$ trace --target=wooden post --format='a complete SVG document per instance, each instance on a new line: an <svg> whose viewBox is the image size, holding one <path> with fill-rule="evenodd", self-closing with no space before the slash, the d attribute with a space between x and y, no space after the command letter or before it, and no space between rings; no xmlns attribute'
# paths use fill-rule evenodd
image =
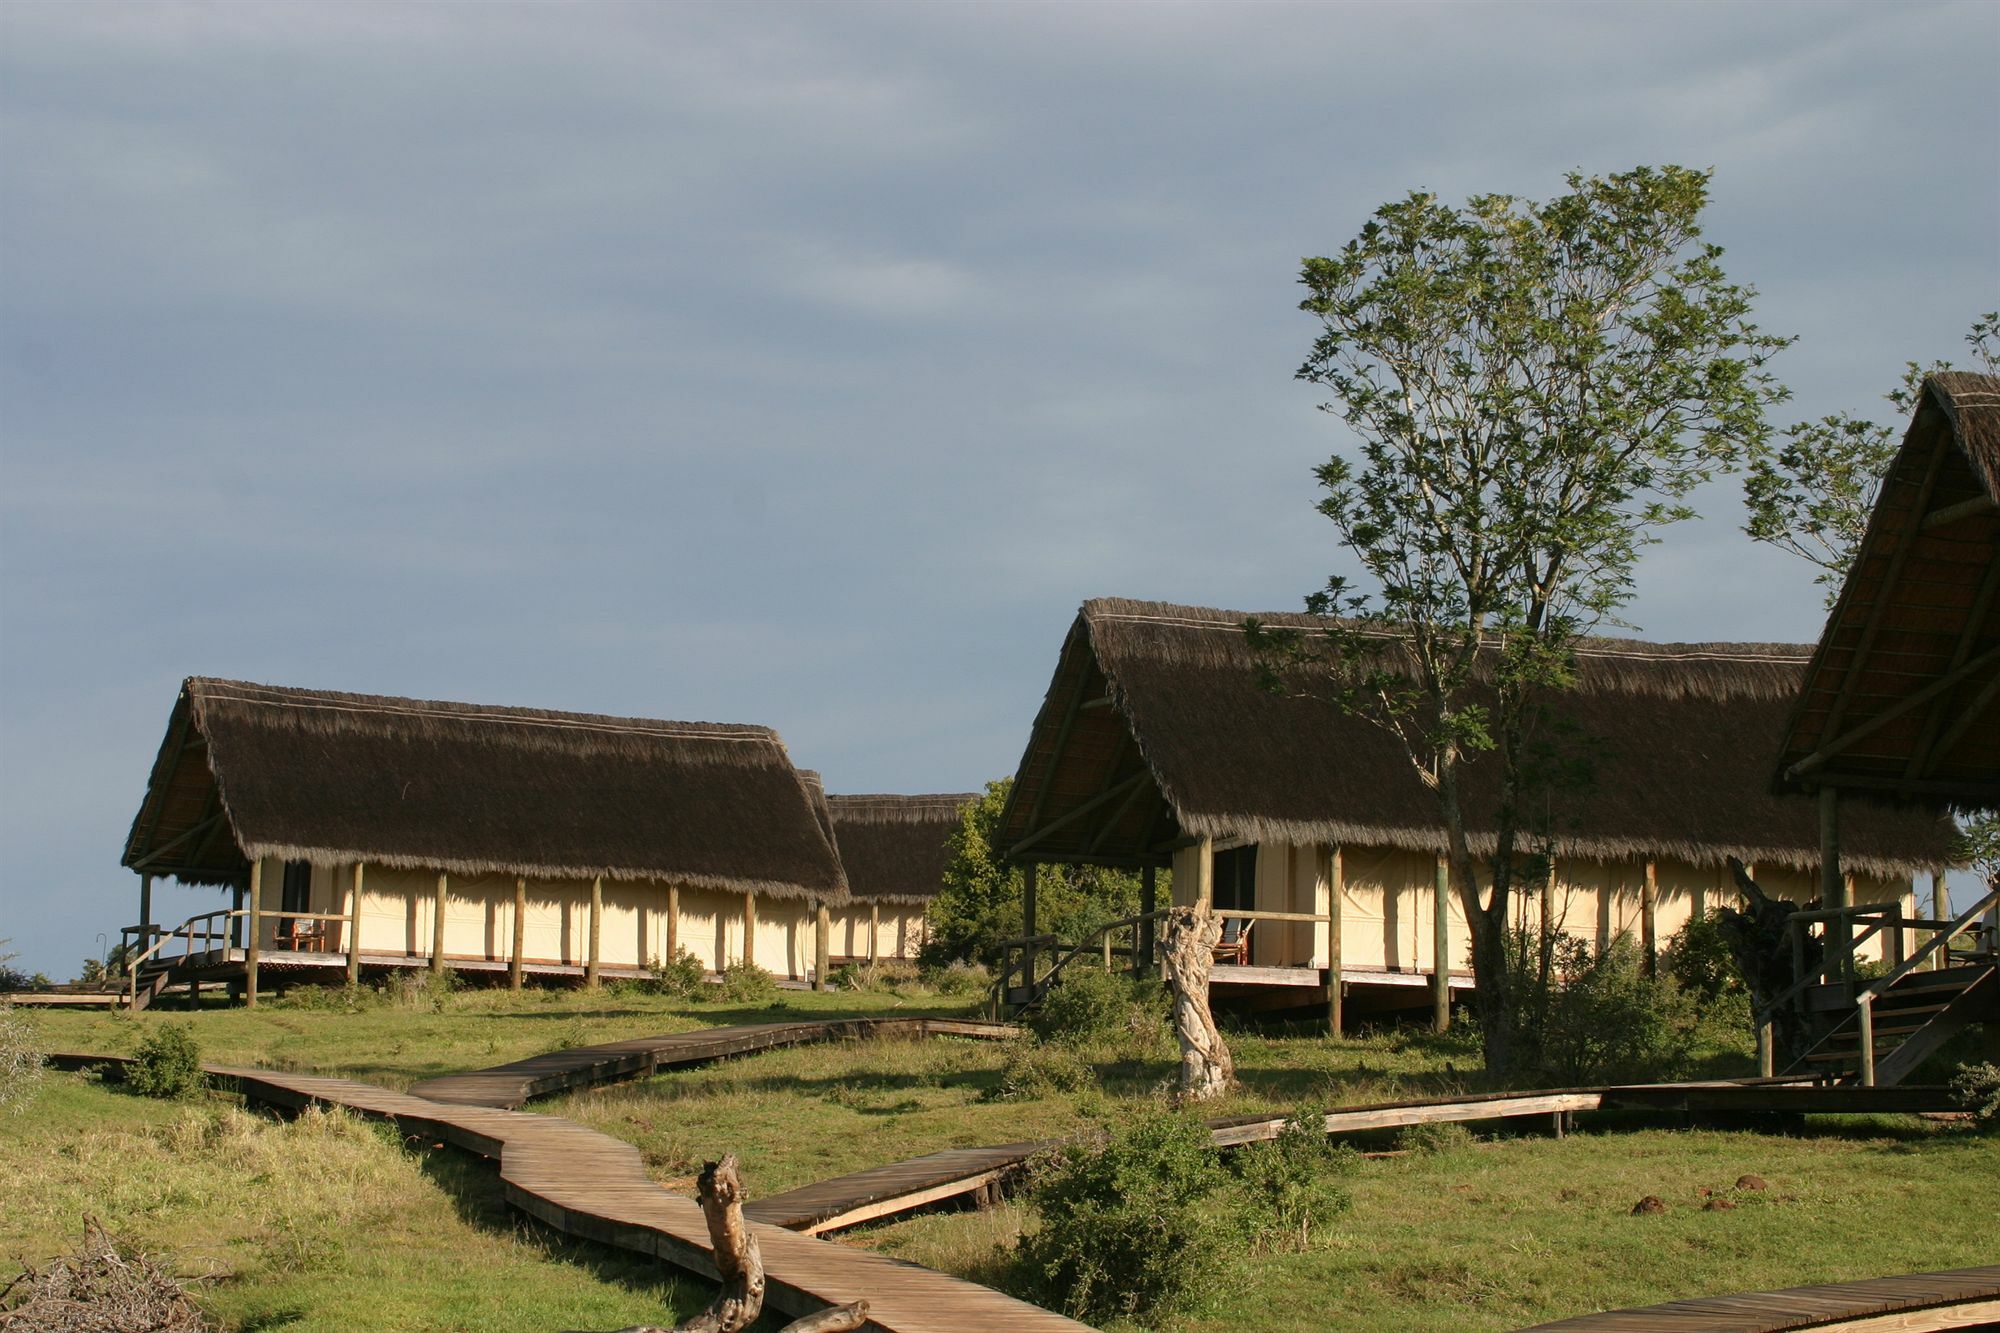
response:
<svg viewBox="0 0 2000 1333"><path fill-rule="evenodd" d="M1841 864L1839 818L1839 793L1836 787L1822 786L1819 793L1821 872L1821 907L1829 909L1851 906ZM1826 928L1828 969L1834 979L1844 980L1852 977L1852 920L1843 917L1828 920Z"/></svg>
<svg viewBox="0 0 2000 1333"><path fill-rule="evenodd" d="M828 975L830 969L831 923L829 906L822 900L816 907L815 938L815 967L813 985L815 990L826 991L829 987Z"/></svg>
<svg viewBox="0 0 2000 1333"><path fill-rule="evenodd" d="M1773 1021L1770 1015L1762 1014L1756 1018L1756 1048L1759 1076L1768 1078L1773 1076L1774 1064Z"/></svg>
<svg viewBox="0 0 2000 1333"><path fill-rule="evenodd" d="M1549 860L1548 871L1540 905L1540 922L1541 940L1537 942L1539 947L1546 948L1556 929L1554 900L1557 892L1557 863L1552 851Z"/></svg>
<svg viewBox="0 0 2000 1333"><path fill-rule="evenodd" d="M1344 865L1342 847L1321 847L1322 868L1321 874L1329 887L1328 933L1329 945L1328 990L1328 1031L1330 1036L1341 1037L1343 1028L1342 927L1342 913L1344 893Z"/></svg>
<svg viewBox="0 0 2000 1333"><path fill-rule="evenodd" d="M1195 901L1197 905L1213 908L1214 898L1214 838L1205 836L1199 841Z"/></svg>
<svg viewBox="0 0 2000 1333"><path fill-rule="evenodd" d="M517 876L514 898L509 969L509 985L511 990L520 991L524 986L526 891L526 880L524 876Z"/></svg>
<svg viewBox="0 0 2000 1333"><path fill-rule="evenodd" d="M880 915L878 902L871 901L870 906L869 933L869 953L871 965L880 959L879 940Z"/></svg>
<svg viewBox="0 0 2000 1333"><path fill-rule="evenodd" d="M1135 954L1134 961L1135 975L1144 976L1150 973L1154 961L1157 921L1149 915L1157 910L1157 871L1155 866L1148 864L1141 868L1141 913L1148 918L1141 921L1135 936Z"/></svg>
<svg viewBox="0 0 2000 1333"><path fill-rule="evenodd" d="M1032 1000L1032 989L1035 983L1035 946L1033 939L1037 932L1037 882L1038 862L1029 862L1023 868L1023 900L1024 926L1023 933L1029 942L1024 945L1023 972L1023 984L1028 988Z"/></svg>
<svg viewBox="0 0 2000 1333"><path fill-rule="evenodd" d="M586 986L593 987L599 986L601 969L601 934L603 901L602 876L594 876L592 884L588 930L588 949L586 963Z"/></svg>
<svg viewBox="0 0 2000 1333"><path fill-rule="evenodd" d="M241 917L232 915L228 920L222 943L226 947L239 947L242 941L243 925ZM234 914L244 911L246 894L244 886L240 882L232 885L232 896L231 909Z"/></svg>
<svg viewBox="0 0 2000 1333"><path fill-rule="evenodd" d="M1947 922L1953 920L1950 890L1946 877L1942 872L1933 871L1931 877L1933 896L1933 903L1930 915L1932 919ZM1933 970L1942 970L1949 966L1948 958L1950 947L1949 942L1933 953Z"/></svg>
<svg viewBox="0 0 2000 1333"><path fill-rule="evenodd" d="M248 907L245 991L246 1007L255 1008L258 1000L261 938L262 857L251 861L248 895Z"/></svg>
<svg viewBox="0 0 2000 1333"><path fill-rule="evenodd" d="M444 969L445 941L445 926L447 899L448 877L445 872L440 872L437 877L433 908L433 922L431 952L429 963L430 970L436 974Z"/></svg>
<svg viewBox="0 0 2000 1333"><path fill-rule="evenodd" d="M1903 919L1904 915L1900 898L1892 907L1882 930L1884 936L1883 957L1885 965L1892 970L1903 963L1905 956Z"/></svg>
<svg viewBox="0 0 2000 1333"><path fill-rule="evenodd" d="M755 965L755 941L757 917L756 904L756 896L754 892L746 892L745 897L744 922L744 940L742 954L742 961L746 966Z"/></svg>
<svg viewBox="0 0 2000 1333"><path fill-rule="evenodd" d="M361 909L364 885L364 863L357 861L353 867L349 893L350 899L348 906L347 978L349 985L358 985L360 973Z"/></svg>
<svg viewBox="0 0 2000 1333"><path fill-rule="evenodd" d="M153 923L152 888L153 880L151 873L142 873L141 878L140 911L141 941L140 946L141 952L150 944L150 928Z"/></svg>
<svg viewBox="0 0 2000 1333"><path fill-rule="evenodd" d="M677 884L669 884L668 889L667 923L665 946L668 964L677 961L680 950L679 927L679 890Z"/></svg>
<svg viewBox="0 0 2000 1333"><path fill-rule="evenodd" d="M1658 964L1657 911L1658 890L1656 861L1650 859L1645 862L1641 899L1641 944L1644 975L1657 976Z"/></svg>
<svg viewBox="0 0 2000 1333"><path fill-rule="evenodd" d="M1441 1033L1448 1031L1450 1021L1448 912L1450 889L1450 873L1448 857L1439 855L1436 865L1436 885L1434 901L1433 980L1434 1029Z"/></svg>

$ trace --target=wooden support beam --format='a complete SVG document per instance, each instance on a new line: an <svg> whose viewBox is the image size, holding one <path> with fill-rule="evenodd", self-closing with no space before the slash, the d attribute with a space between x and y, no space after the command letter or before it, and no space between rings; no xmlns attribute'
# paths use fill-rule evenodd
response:
<svg viewBox="0 0 2000 1333"><path fill-rule="evenodd" d="M1030 942L1023 946L1024 958L1024 986L1033 987L1035 980L1034 966L1035 960L1035 946L1031 941L1038 932L1037 915L1037 884L1038 864L1030 861L1023 868L1023 900L1024 926L1023 935L1029 938Z"/></svg>
<svg viewBox="0 0 2000 1333"><path fill-rule="evenodd" d="M151 944L149 928L153 925L153 907L152 898L153 876L149 873L141 873L140 912L139 922L142 928L140 948L142 951Z"/></svg>
<svg viewBox="0 0 2000 1333"><path fill-rule="evenodd" d="M668 898L665 948L667 956L665 961L671 964L678 959L681 948L679 934L679 889L677 884L669 884L667 891Z"/></svg>
<svg viewBox="0 0 2000 1333"><path fill-rule="evenodd" d="M1320 860L1320 877L1329 887L1328 928L1329 950L1328 985L1328 1033L1338 1038L1343 1032L1342 920L1344 889L1344 873L1343 850L1338 846L1318 848Z"/></svg>
<svg viewBox="0 0 2000 1333"><path fill-rule="evenodd" d="M880 918L879 903L871 900L869 923L869 955L871 964L880 960L879 940Z"/></svg>
<svg viewBox="0 0 2000 1333"><path fill-rule="evenodd" d="M1157 921L1149 916L1157 910L1157 870L1151 864L1141 867L1141 893L1140 910L1149 917L1139 923L1134 960L1135 973L1140 976L1146 976L1151 970L1155 952Z"/></svg>
<svg viewBox="0 0 2000 1333"><path fill-rule="evenodd" d="M829 989L829 978L831 947L831 923L829 906L822 900L816 904L815 937L815 957L813 986L815 990L824 991Z"/></svg>
<svg viewBox="0 0 2000 1333"><path fill-rule="evenodd" d="M1030 807L1029 826L1031 833L1038 827L1077 716L1088 692L1092 667L1087 660L1082 666L1079 680L1058 729L1043 780Z"/></svg>
<svg viewBox="0 0 2000 1333"><path fill-rule="evenodd" d="M1644 975L1656 977L1658 968L1658 945L1657 912L1658 890L1656 861L1650 859L1645 862L1641 898L1641 944Z"/></svg>
<svg viewBox="0 0 2000 1333"><path fill-rule="evenodd" d="M1441 854L1437 859L1433 922L1433 961L1434 969L1432 982L1435 1031L1441 1033L1448 1031L1450 1018L1449 977L1449 921L1450 875L1448 858Z"/></svg>
<svg viewBox="0 0 2000 1333"><path fill-rule="evenodd" d="M1551 939L1558 925L1555 914L1555 900L1558 883L1556 856L1551 852L1540 905L1540 929L1542 942Z"/></svg>
<svg viewBox="0 0 2000 1333"><path fill-rule="evenodd" d="M1921 531L1927 531L1974 515L1992 512L1996 507L1996 502L1992 496L1982 494L1926 513L1921 524Z"/></svg>
<svg viewBox="0 0 2000 1333"><path fill-rule="evenodd" d="M742 953L742 961L746 967L755 965L755 941L757 926L757 912L756 893L746 891L744 914L744 939Z"/></svg>
<svg viewBox="0 0 2000 1333"><path fill-rule="evenodd" d="M1909 712L1955 687L1961 682L2000 660L2000 645L1948 670L1925 686L1831 740L1823 741L1813 752L1792 765L1787 771L1790 777L1803 777L1821 768L1839 754ZM1958 733L1956 728L1937 749L1947 751ZM1976 718L1980 708L1976 705L1959 719Z"/></svg>
<svg viewBox="0 0 2000 1333"><path fill-rule="evenodd" d="M1196 870L1195 903L1212 909L1214 900L1214 838L1205 836L1199 839Z"/></svg>
<svg viewBox="0 0 2000 1333"><path fill-rule="evenodd" d="M1838 787L1824 786L1819 791L1820 851L1820 904L1822 908L1839 908L1849 906L1846 878L1842 872L1840 838L1840 800ZM1826 924L1828 962L1835 978L1843 980L1852 977L1852 921L1837 917Z"/></svg>
<svg viewBox="0 0 2000 1333"><path fill-rule="evenodd" d="M441 973L445 965L445 926L447 906L448 874L440 871L437 877L433 905L432 937L429 966L432 973Z"/></svg>
<svg viewBox="0 0 2000 1333"><path fill-rule="evenodd" d="M258 1002L261 937L262 857L251 861L248 894L248 917L247 926L245 992L246 1007L255 1008Z"/></svg>
<svg viewBox="0 0 2000 1333"><path fill-rule="evenodd" d="M509 962L509 985L512 990L521 991L524 987L525 939L527 901L525 876L517 876L514 897L511 927L511 942Z"/></svg>
<svg viewBox="0 0 2000 1333"><path fill-rule="evenodd" d="M602 876L593 876L589 914L585 981L587 986L596 987L600 984L603 901L603 885Z"/></svg>
<svg viewBox="0 0 2000 1333"><path fill-rule="evenodd" d="M1008 849L1008 856L1013 857L1083 818L1105 804L1125 794L1130 787L1145 782L1151 775L1144 769L1100 793L1075 809L1046 825L1035 829Z"/></svg>
<svg viewBox="0 0 2000 1333"><path fill-rule="evenodd" d="M1946 668L1947 674L1955 672L1969 659L1974 642L1983 630L1996 595L2000 595L2000 559L1989 563ZM1928 759L1935 753L1940 730L1954 713L1949 697L1940 697L1929 710L1923 728L1911 750L1904 777L1921 778ZM1956 710L1963 716L1977 716L1979 709Z"/></svg>
<svg viewBox="0 0 2000 1333"><path fill-rule="evenodd" d="M1950 890L1946 877L1942 872L1933 871L1931 877L1933 900L1930 915L1933 920L1953 921ZM1933 954L1934 963L1933 970L1942 970L1948 966L1949 945L1938 948Z"/></svg>
<svg viewBox="0 0 2000 1333"><path fill-rule="evenodd" d="M350 986L359 985L360 971L361 918L364 886L364 863L359 861L353 865L349 889L347 956L347 981Z"/></svg>

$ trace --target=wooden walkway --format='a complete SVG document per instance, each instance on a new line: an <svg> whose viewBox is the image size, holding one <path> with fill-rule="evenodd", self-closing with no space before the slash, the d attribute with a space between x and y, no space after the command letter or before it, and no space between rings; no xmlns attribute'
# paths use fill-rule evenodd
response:
<svg viewBox="0 0 2000 1333"><path fill-rule="evenodd" d="M1679 1301L1653 1306L1598 1313L1534 1326L1535 1330L1563 1330L1569 1333L1773 1333L1797 1329L1867 1328L1917 1330L1991 1327L2000 1322L2000 1266L1986 1266L1849 1282Z"/></svg>
<svg viewBox="0 0 2000 1333"><path fill-rule="evenodd" d="M433 1101L514 1109L535 1098L575 1088L644 1077L662 1069L683 1067L785 1046L831 1041L951 1035L985 1039L1006 1039L1020 1031L1009 1023L915 1017L811 1020L712 1028L553 1051L496 1067L437 1078L413 1085L409 1092Z"/></svg>

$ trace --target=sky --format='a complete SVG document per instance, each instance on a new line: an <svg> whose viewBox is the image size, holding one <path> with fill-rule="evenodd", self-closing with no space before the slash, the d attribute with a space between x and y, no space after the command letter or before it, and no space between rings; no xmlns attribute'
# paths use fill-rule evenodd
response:
<svg viewBox="0 0 2000 1333"><path fill-rule="evenodd" d="M968 790L1013 771L1078 602L1111 594L1246 609L1289 609L1346 563L1315 503L1312 467L1352 442L1295 375L1315 328L1297 308L1300 258L1338 249L1378 206L1408 193L1556 195L1565 176L1672 162L1714 170L1706 228L1767 330L1799 336L1773 367L1794 393L1778 420L1877 412L1906 360L1954 357L1973 317L2000 304L2000 6L1980 3L1569 5L667 5L39 4L0 4L0 932L25 968L66 977L136 915L137 879L117 863L181 679L193 673L352 691L772 726L834 792ZM1739 485L1721 481L1646 555L1628 620L1648 639L1814 640L1824 612L1808 566L1743 537ZM166 921L214 906L210 892L163 888Z"/></svg>

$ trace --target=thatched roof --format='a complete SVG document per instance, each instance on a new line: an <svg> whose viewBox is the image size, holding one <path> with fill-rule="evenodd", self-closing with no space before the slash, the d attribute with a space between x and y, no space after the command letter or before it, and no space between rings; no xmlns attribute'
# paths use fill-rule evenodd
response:
<svg viewBox="0 0 2000 1333"><path fill-rule="evenodd" d="M1320 694L1273 695L1258 688L1240 612L1103 598L1086 603L1072 626L1013 788L998 843L1020 859L1161 865L1178 838L1208 836L1441 851L1445 842L1435 803L1393 738ZM1814 803L1771 794L1766 777L1807 657L1804 646L1773 644L1657 644L1590 638L1578 650L1578 684L1558 700L1592 766L1592 781L1549 802L1547 813L1561 855L1608 860L1673 857L1711 866L1734 854L1751 863L1808 867L1818 860ZM1845 837L1845 860L1855 870L1904 875L1948 860L1948 828L1936 810L1857 810ZM1473 762L1466 795L1476 849L1492 847L1494 763ZM1309 616L1260 613L1265 624L1311 631L1322 624ZM1290 683L1301 692L1315 689L1312 673L1301 671Z"/></svg>
<svg viewBox="0 0 2000 1333"><path fill-rule="evenodd" d="M938 891L949 856L951 836L960 828L963 807L981 798L975 793L914 795L838 795L827 798L838 845L852 895L856 900L906 904L926 903Z"/></svg>
<svg viewBox="0 0 2000 1333"><path fill-rule="evenodd" d="M240 883L254 857L561 878L653 879L783 898L844 896L838 860L805 784L776 733L763 727L662 721L291 689L205 678L185 681L126 846L123 865L198 883Z"/></svg>
<svg viewBox="0 0 2000 1333"><path fill-rule="evenodd" d="M1781 789L1808 790L1826 786L1901 799L1944 798L1969 807L2000 808L2000 376L1947 372L1926 381L1901 449L1887 474L1859 552L1809 666L1776 766Z"/></svg>

